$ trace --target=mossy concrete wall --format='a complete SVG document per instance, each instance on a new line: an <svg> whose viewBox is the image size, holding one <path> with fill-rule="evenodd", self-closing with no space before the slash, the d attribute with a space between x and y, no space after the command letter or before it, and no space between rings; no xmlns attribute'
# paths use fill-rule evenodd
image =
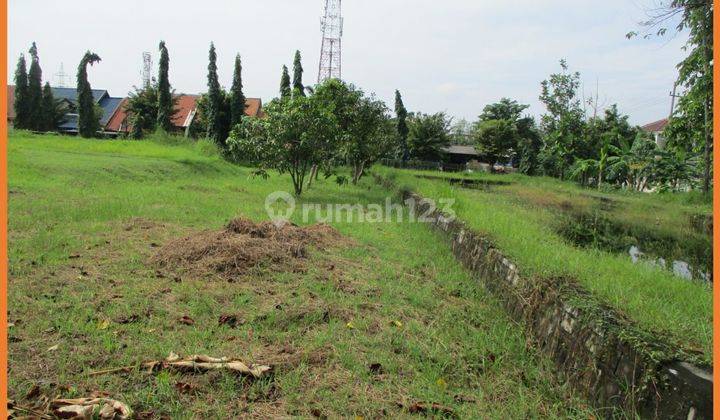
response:
<svg viewBox="0 0 720 420"><path fill-rule="evenodd" d="M635 323L595 299L571 279L558 278L546 279L524 276L515 264L503 255L489 240L467 228L462 222L448 220L436 210L430 215L431 224L449 238L454 255L468 268L474 272L485 287L496 295L513 318L521 322L538 347L555 362L560 376L588 398L590 402L610 417L622 413L650 418L712 419L712 372L683 359L682 353L662 342L662 338L641 330ZM419 196L409 193L406 198L414 198L418 203L415 207L424 211L429 209Z"/></svg>

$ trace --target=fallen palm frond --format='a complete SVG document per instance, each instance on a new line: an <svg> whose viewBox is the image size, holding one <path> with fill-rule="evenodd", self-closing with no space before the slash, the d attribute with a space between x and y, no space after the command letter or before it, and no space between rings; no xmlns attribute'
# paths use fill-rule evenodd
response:
<svg viewBox="0 0 720 420"><path fill-rule="evenodd" d="M248 365L241 361L224 357L220 358L211 357L206 355L194 355L184 358L182 358L173 352L168 357L162 360L156 360L143 362L137 365L114 368L91 372L89 376L120 372L127 372L136 369L146 369L151 372L167 369L173 369L181 371L202 372L213 370L225 370L254 377L258 379L273 369L271 366L263 365Z"/></svg>

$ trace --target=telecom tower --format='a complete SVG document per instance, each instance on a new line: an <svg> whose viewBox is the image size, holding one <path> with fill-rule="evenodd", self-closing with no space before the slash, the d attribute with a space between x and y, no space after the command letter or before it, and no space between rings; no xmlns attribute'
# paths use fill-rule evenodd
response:
<svg viewBox="0 0 720 420"><path fill-rule="evenodd" d="M318 83L331 78L341 79L341 40L343 32L343 19L341 13L341 0L325 0L325 11L324 16L321 21L321 30L323 34L319 66L318 79Z"/></svg>
<svg viewBox="0 0 720 420"><path fill-rule="evenodd" d="M142 78L143 88L149 87L151 83L152 60L152 56L151 56L150 52L142 52L143 61L143 65L141 73Z"/></svg>
<svg viewBox="0 0 720 420"><path fill-rule="evenodd" d="M64 67L62 61L58 72L53 75L55 80L55 86L58 87L68 87L68 80L69 76L64 72Z"/></svg>

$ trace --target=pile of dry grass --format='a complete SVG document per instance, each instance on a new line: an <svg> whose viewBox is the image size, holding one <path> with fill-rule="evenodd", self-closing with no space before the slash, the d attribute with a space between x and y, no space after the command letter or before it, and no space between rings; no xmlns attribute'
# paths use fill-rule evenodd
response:
<svg viewBox="0 0 720 420"><path fill-rule="evenodd" d="M224 229L217 231L205 231L170 242L161 247L151 259L151 263L157 267L190 272L201 275L216 275L230 280L247 273L250 269L260 266L279 271L295 271L302 270L304 266L303 261L308 255L308 248L312 247L323 250L329 247L349 243L347 239L330 226L323 224L300 227L290 224L279 227L270 222L257 223L243 218L238 218L229 222Z"/></svg>

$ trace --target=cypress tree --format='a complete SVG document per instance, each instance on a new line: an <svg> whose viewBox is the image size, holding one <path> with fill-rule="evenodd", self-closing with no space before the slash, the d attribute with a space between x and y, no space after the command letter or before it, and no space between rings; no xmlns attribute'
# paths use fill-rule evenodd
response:
<svg viewBox="0 0 720 420"><path fill-rule="evenodd" d="M305 97L304 87L302 82L303 68L301 62L301 55L299 50L296 50L293 67L293 94L297 94Z"/></svg>
<svg viewBox="0 0 720 420"><path fill-rule="evenodd" d="M290 78L287 66L283 65L283 67L280 85L280 94L281 98L287 98L291 96Z"/></svg>
<svg viewBox="0 0 720 420"><path fill-rule="evenodd" d="M56 104L50 84L46 82L43 88L42 97L42 123L40 127L40 131L53 131L57 128L58 118L58 113Z"/></svg>
<svg viewBox="0 0 720 420"><path fill-rule="evenodd" d="M396 90L395 95L395 111L397 118L397 131L399 142L399 150L402 160L406 162L409 157L409 153L407 141L409 130L406 120L407 116L407 111L402 100L399 90Z"/></svg>
<svg viewBox="0 0 720 420"><path fill-rule="evenodd" d="M15 75L15 87L14 98L15 116L14 127L20 129L25 129L29 128L30 115L29 114L28 81L28 77L25 57L22 53L18 60Z"/></svg>
<svg viewBox="0 0 720 420"><path fill-rule="evenodd" d="M218 79L216 60L217 58L215 48L213 43L211 43L209 53L208 76L208 137L212 138L217 144L224 147L224 139L221 138L222 134L222 114L221 116L223 97Z"/></svg>
<svg viewBox="0 0 720 420"><path fill-rule="evenodd" d="M172 126L171 121L171 117L173 114L173 106L168 73L169 67L169 57L167 48L164 41L161 41L159 45L160 57L158 83L158 101L157 124L158 127L167 132L171 130Z"/></svg>
<svg viewBox="0 0 720 420"><path fill-rule="evenodd" d="M242 76L242 67L240 54L237 54L235 60L233 82L231 90L231 101L230 105L231 117L230 123L232 127L240 123L244 115L246 99L243 93Z"/></svg>
<svg viewBox="0 0 720 420"><path fill-rule="evenodd" d="M87 77L87 64L92 65L101 60L97 54L87 51L83 57L78 67L77 78L78 108L78 131L81 136L88 138L96 136L97 132L100 128L98 116L95 109L95 101L92 94L92 89Z"/></svg>
<svg viewBox="0 0 720 420"><path fill-rule="evenodd" d="M42 96L43 96L42 87L42 72L39 62L39 58L35 42L33 42L29 52L31 56L31 63L28 75L28 86L29 128L33 130L41 131L43 123Z"/></svg>

